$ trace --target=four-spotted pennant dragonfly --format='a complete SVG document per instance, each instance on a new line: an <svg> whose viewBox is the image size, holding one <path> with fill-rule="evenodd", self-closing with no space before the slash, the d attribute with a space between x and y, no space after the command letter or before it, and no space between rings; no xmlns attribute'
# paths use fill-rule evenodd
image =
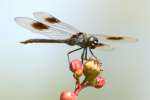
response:
<svg viewBox="0 0 150 100"><path fill-rule="evenodd" d="M77 45L81 48L76 49L72 51L68 52L67 57L68 55L68 62L69 60L69 54L70 54L75 51L82 49L83 49L81 56L82 64L84 59L87 59L87 50L89 50L92 56L96 57L93 53L91 49L95 49L97 48L107 50L111 50L112 48L110 45L102 43L102 41L107 42L136 42L137 40L137 39L122 35L110 35L92 34L88 34L80 31L74 27L68 24L63 22L55 17L45 12L35 12L33 14L36 19L37 20L30 19L32 18L22 17L16 17L15 19L16 23L29 30L36 33L40 33L49 37L49 39L31 39L20 42L24 44L33 43L63 43L67 44L71 46Z"/></svg>

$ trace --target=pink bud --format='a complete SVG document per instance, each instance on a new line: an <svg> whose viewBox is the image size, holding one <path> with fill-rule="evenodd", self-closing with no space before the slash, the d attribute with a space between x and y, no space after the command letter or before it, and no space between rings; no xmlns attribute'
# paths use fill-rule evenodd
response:
<svg viewBox="0 0 150 100"><path fill-rule="evenodd" d="M60 100L77 100L77 95L74 93L69 91L65 91L61 93Z"/></svg>
<svg viewBox="0 0 150 100"><path fill-rule="evenodd" d="M83 68L83 66L80 60L76 59L70 62L70 69L73 73L74 72L78 70L82 70Z"/></svg>
<svg viewBox="0 0 150 100"><path fill-rule="evenodd" d="M97 77L96 78L96 82L95 87L98 88L102 88L105 84L106 83L105 79L99 76Z"/></svg>

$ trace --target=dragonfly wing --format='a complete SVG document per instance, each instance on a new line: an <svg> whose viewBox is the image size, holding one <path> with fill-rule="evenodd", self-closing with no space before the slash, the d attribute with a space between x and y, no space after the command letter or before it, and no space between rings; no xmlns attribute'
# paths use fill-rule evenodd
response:
<svg viewBox="0 0 150 100"><path fill-rule="evenodd" d="M36 19L41 22L49 26L54 27L58 29L64 30L69 32L72 33L76 33L80 31L74 27L73 26L63 22L52 15L48 14L50 13L42 12L34 12L33 14Z"/></svg>
<svg viewBox="0 0 150 100"><path fill-rule="evenodd" d="M139 41L135 38L129 37L130 36L119 35L115 34L117 35L107 35L95 34L91 34L95 36L100 40L98 41L112 42L132 42L130 43L135 42Z"/></svg>
<svg viewBox="0 0 150 100"><path fill-rule="evenodd" d="M96 50L99 50L110 51L114 50L114 48L107 44L101 43L100 43L96 46Z"/></svg>
<svg viewBox="0 0 150 100"><path fill-rule="evenodd" d="M51 38L54 37L63 36L67 37L71 36L71 33L67 32L67 31L55 28L47 25L47 24L34 20L30 18L24 17L19 17L15 18L16 23L25 28L31 31L36 33L40 33L47 36Z"/></svg>

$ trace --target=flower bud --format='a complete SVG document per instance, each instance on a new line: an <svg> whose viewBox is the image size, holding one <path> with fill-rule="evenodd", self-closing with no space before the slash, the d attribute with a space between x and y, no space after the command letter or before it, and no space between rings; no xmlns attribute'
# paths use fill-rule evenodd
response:
<svg viewBox="0 0 150 100"><path fill-rule="evenodd" d="M83 66L80 60L76 59L72 61L71 60L70 66L70 70L74 73L78 70L83 70Z"/></svg>
<svg viewBox="0 0 150 100"><path fill-rule="evenodd" d="M81 76L82 76L83 73L83 69L79 69L74 72L74 77L79 78Z"/></svg>
<svg viewBox="0 0 150 100"><path fill-rule="evenodd" d="M64 91L61 93L60 100L77 100L77 95L73 92L68 91Z"/></svg>
<svg viewBox="0 0 150 100"><path fill-rule="evenodd" d="M86 78L90 81L94 80L100 73L102 70L101 63L99 63L99 61L91 58L87 60L84 64L83 72Z"/></svg>
<svg viewBox="0 0 150 100"><path fill-rule="evenodd" d="M95 83L95 88L102 88L105 84L106 83L105 79L99 76L97 78L96 76Z"/></svg>

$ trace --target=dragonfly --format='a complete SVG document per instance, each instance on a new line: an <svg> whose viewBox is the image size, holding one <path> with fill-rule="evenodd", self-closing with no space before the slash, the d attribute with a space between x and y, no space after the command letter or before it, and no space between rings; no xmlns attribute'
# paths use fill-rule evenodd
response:
<svg viewBox="0 0 150 100"><path fill-rule="evenodd" d="M79 50L83 50L81 56L82 64L84 60L87 59L87 54L89 51L91 55L95 58L97 58L92 51L94 49L108 50L112 50L113 48L112 46L106 43L102 43L105 42L135 42L138 40L135 38L119 34L108 35L98 34L91 34L84 32L79 31L79 30L71 25L64 22L50 14L46 12L34 12L33 15L34 16L36 20L26 17L17 17L15 18L15 22L21 26L31 31L32 32L42 34L48 37L48 39L29 39L21 42L19 42L24 44L35 43L64 43L71 46L75 46L76 45L80 47L67 53L68 58L68 62L70 62L70 60L69 55L74 52Z"/></svg>

